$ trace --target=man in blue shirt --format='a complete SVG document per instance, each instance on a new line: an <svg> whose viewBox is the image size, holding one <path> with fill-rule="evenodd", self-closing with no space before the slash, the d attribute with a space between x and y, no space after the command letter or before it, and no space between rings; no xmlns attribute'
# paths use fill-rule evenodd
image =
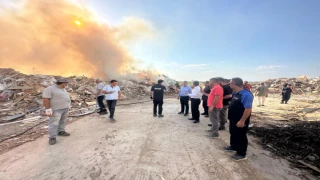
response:
<svg viewBox="0 0 320 180"><path fill-rule="evenodd" d="M233 78L230 83L230 87L234 92L232 99L229 105L228 119L230 120L230 125L229 129L231 137L230 138L230 146L224 148L225 151L235 151L236 153L232 157L233 160L238 161L247 159L246 155L248 143L247 134L248 127L250 122L250 118L252 110L253 95L250 91L244 90L243 85L243 80L240 78Z"/></svg>
<svg viewBox="0 0 320 180"><path fill-rule="evenodd" d="M187 116L188 115L189 107L189 97L186 93L187 91L189 95L190 94L192 93L192 90L190 86L188 86L188 82L186 81L184 81L183 84L183 86L181 86L179 93L178 99L180 99L181 109L181 111L177 114L184 114L184 116ZM187 111L184 111L185 110Z"/></svg>

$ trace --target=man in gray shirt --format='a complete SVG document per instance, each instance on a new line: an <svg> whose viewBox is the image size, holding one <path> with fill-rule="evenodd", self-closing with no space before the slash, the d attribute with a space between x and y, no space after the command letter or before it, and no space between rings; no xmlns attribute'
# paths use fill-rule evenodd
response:
<svg viewBox="0 0 320 180"><path fill-rule="evenodd" d="M97 101L98 104L100 109L98 112L100 114L106 114L108 113L105 106L103 100L104 102L105 96L102 92L103 88L104 88L104 84L102 83L100 79L96 79L96 83L97 83L95 94Z"/></svg>
<svg viewBox="0 0 320 180"><path fill-rule="evenodd" d="M46 88L43 93L43 102L46 109L46 115L50 116L49 123L48 131L49 133L49 144L52 145L56 143L56 137L57 135L62 136L70 136L70 134L66 132L65 131L65 121L68 116L71 103L70 95L69 94L65 89L65 88L68 84L69 83L67 79L62 78L57 81L56 85L51 86Z"/></svg>
<svg viewBox="0 0 320 180"><path fill-rule="evenodd" d="M260 88L259 86L255 94L257 97L258 95L258 99L259 103L258 107L263 106L264 106L264 103L267 96L268 98L268 87L266 87L264 83L261 83L261 84Z"/></svg>

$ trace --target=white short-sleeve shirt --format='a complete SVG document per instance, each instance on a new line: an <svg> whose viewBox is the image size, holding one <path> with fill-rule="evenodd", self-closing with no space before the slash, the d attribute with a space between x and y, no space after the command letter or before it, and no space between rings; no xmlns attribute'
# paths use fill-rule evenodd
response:
<svg viewBox="0 0 320 180"><path fill-rule="evenodd" d="M112 94L106 94L106 100L117 100L118 98L118 92L120 91L120 87L117 85L113 87L110 86L112 85L107 85L102 89L107 92L114 91Z"/></svg>

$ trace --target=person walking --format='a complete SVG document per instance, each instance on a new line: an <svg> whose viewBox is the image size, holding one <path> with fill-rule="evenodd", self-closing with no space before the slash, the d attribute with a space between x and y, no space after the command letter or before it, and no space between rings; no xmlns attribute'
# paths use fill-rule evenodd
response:
<svg viewBox="0 0 320 180"><path fill-rule="evenodd" d="M210 138L219 138L219 135L218 130L219 132L220 114L221 110L223 107L223 89L219 83L219 79L217 78L211 78L210 80L210 84L212 88L210 93L208 97L208 101L209 113L210 121L212 125L211 124L211 129L206 131L211 132Z"/></svg>
<svg viewBox="0 0 320 180"><path fill-rule="evenodd" d="M220 113L220 125L219 130L225 130L225 124L227 121L227 113L229 105L230 100L231 102L232 94L232 90L229 85L230 80L226 79L224 79L221 84L223 89L223 107Z"/></svg>
<svg viewBox="0 0 320 180"><path fill-rule="evenodd" d="M230 125L229 129L230 133L230 145L224 148L225 151L236 152L232 157L233 160L238 161L247 159L246 154L248 145L247 132L250 121L250 118L252 110L253 97L252 93L248 91L243 89L243 80L240 78L233 78L230 83L230 87L234 90L233 96L229 106L228 118L230 121Z"/></svg>
<svg viewBox="0 0 320 180"><path fill-rule="evenodd" d="M153 116L156 117L158 112L158 117L164 117L163 113L162 115L163 107L162 108L163 104L164 92L166 91L166 87L163 84L163 80L160 79L156 85L152 86L150 94L150 98L153 99L153 105L154 103L153 110ZM157 109L158 107L158 111L157 113Z"/></svg>
<svg viewBox="0 0 320 180"><path fill-rule="evenodd" d="M202 99L202 103L204 111L201 115L204 115L205 117L209 117L209 109L207 104L208 96L211 90L211 87L209 81L206 81L204 90L201 91L202 95L203 93Z"/></svg>
<svg viewBox="0 0 320 180"><path fill-rule="evenodd" d="M106 114L108 113L104 104L105 95L102 93L103 87L104 89L104 84L102 83L100 79L96 79L96 84L97 84L96 86L95 95L97 102L99 106L99 111L96 113L102 114Z"/></svg>
<svg viewBox="0 0 320 180"><path fill-rule="evenodd" d="M262 82L260 86L257 89L255 95L258 96L258 101L259 103L258 107L262 106L266 106L264 104L266 97L268 97L268 86L267 88L263 82Z"/></svg>
<svg viewBox="0 0 320 180"><path fill-rule="evenodd" d="M188 86L188 82L184 80L183 85L180 89L178 99L180 99L181 109L181 111L177 114L184 114L184 116L187 116L189 112L189 96L184 93L187 92L191 94L192 92L192 90L190 86Z"/></svg>
<svg viewBox="0 0 320 180"><path fill-rule="evenodd" d="M194 87L191 94L187 92L185 94L189 96L191 99L191 106L192 118L189 118L189 120L194 120L193 124L194 123L199 123L200 119L200 115L199 106L201 102L201 99L202 95L201 90L199 85L199 81L194 81L193 84Z"/></svg>
<svg viewBox="0 0 320 180"><path fill-rule="evenodd" d="M68 116L71 103L71 99L69 94L65 89L69 83L67 79L62 78L58 80L57 79L56 85L51 86L46 88L43 92L43 103L46 109L45 114L50 117L49 120L49 125L48 129L49 137L49 144L52 145L56 144L56 136L70 136L70 134L65 131L65 122Z"/></svg>
<svg viewBox="0 0 320 180"><path fill-rule="evenodd" d="M106 94L107 107L108 107L110 114L109 118L112 123L116 122L116 120L114 118L115 109L117 102L117 101L121 99L121 95L120 88L117 84L117 81L115 80L111 80L109 85L107 85L103 88L102 93L105 94Z"/></svg>
<svg viewBox="0 0 320 180"><path fill-rule="evenodd" d="M283 86L282 93L281 92L282 97L281 104L287 104L290 98L291 98L291 94L295 92L294 91L292 85L285 82Z"/></svg>

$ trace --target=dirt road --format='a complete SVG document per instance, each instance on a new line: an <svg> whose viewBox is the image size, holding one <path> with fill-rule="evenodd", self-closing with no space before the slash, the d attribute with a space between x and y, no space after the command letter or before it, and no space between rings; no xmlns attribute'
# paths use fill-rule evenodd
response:
<svg viewBox="0 0 320 180"><path fill-rule="evenodd" d="M234 162L230 160L231 153L223 152L222 148L228 144L229 135L227 131L221 133L222 139L209 139L205 137L208 119L202 117L200 124L194 124L185 117L177 114L180 107L176 99L167 99L164 105L164 118L152 118L152 103L146 103L117 107L115 117L118 123L110 123L105 116L94 115L85 117L67 126L67 130L71 133L71 137L59 137L57 145L49 146L47 136L25 144L1 155L0 160L0 180L13 180L24 179L28 180L80 179L103 180L107 179L122 180L154 179L155 180L192 179L210 180L214 179L225 180L233 180L248 179L252 180L269 179L300 179L292 174L293 170L282 160L270 158L268 153L250 142L248 161Z"/></svg>

